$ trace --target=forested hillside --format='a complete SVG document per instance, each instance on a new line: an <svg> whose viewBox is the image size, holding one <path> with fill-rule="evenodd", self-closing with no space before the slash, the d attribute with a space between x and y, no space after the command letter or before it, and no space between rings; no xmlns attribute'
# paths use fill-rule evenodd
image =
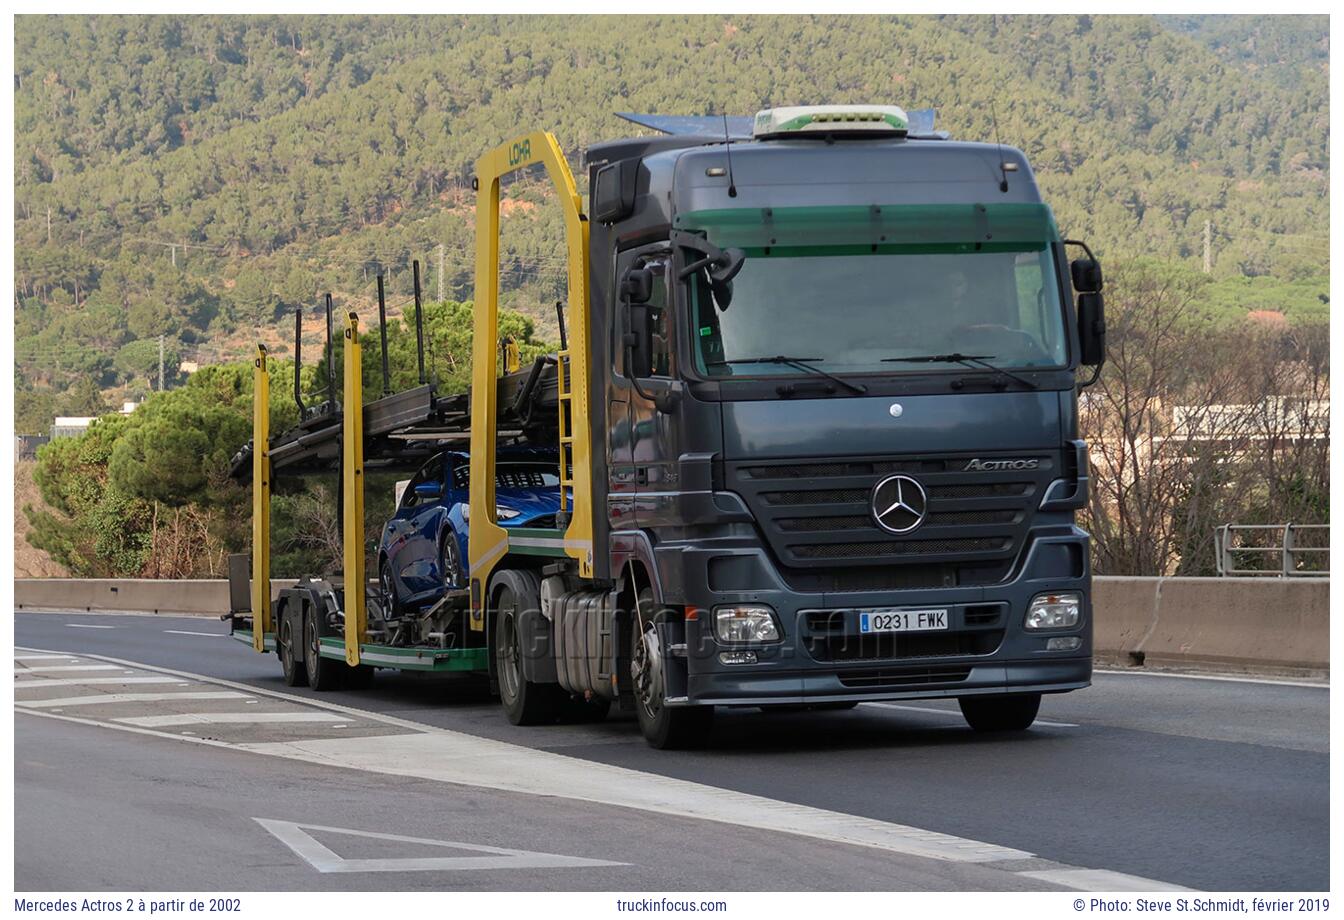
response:
<svg viewBox="0 0 1344 920"><path fill-rule="evenodd" d="M122 390L144 390L157 370L159 335L168 338L170 375L179 357L218 362L244 356L250 341L292 326L283 314L331 290L342 305L371 306L374 273L387 271L394 305L409 297L411 259L425 261L427 291L439 290L436 246L445 246L444 295L470 299L471 164L480 153L523 128L548 127L577 161L584 145L629 132L613 111L750 114L767 105L872 101L938 108L939 126L968 139L1001 139L1025 149L1066 233L1090 240L1110 261L1144 254L1200 271L1206 220L1212 231L1212 274L1197 278L1209 307L1234 318L1256 309L1284 313L1293 323L1319 320L1328 311L1328 21L1323 17L725 17L17 17L15 74L17 427L42 432L55 412L94 412ZM504 242L508 296L547 332L562 266L557 221L539 184L511 186Z"/></svg>

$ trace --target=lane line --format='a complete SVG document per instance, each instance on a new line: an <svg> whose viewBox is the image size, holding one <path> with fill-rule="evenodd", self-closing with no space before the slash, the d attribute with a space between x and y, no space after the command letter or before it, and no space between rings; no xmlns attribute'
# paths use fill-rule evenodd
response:
<svg viewBox="0 0 1344 920"><path fill-rule="evenodd" d="M987 865L1035 858L1035 854L991 843L724 789L502 742L323 701L307 699L227 680L99 656L103 660L246 691L246 695L267 696L360 719L403 727L408 734L310 741L233 744L23 708L31 715L154 735L181 742L199 743L368 772L422 778L461 786L487 788L570 799L764 830L921 857ZM1065 887L1084 884L1089 877L1079 875L1062 882L1040 881ZM1153 891L1166 884L1155 880L1145 881ZM1086 873L1083 867L1064 867Z"/></svg>
<svg viewBox="0 0 1344 920"><path fill-rule="evenodd" d="M178 678L167 676L135 676L131 677L116 677L49 679L44 678L22 681L15 680L14 689L24 689L105 684L147 684L178 683Z"/></svg>
<svg viewBox="0 0 1344 920"><path fill-rule="evenodd" d="M963 717L959 710L951 710L883 702L870 702L863 705L899 710L935 714L963 720ZM1038 719L1033 722L1033 726L1068 728L1079 728L1080 724L1059 722Z"/></svg>
<svg viewBox="0 0 1344 920"><path fill-rule="evenodd" d="M108 625L78 624L73 623L66 623L65 626L69 628L100 629L114 629L118 627Z"/></svg>
<svg viewBox="0 0 1344 920"><path fill-rule="evenodd" d="M71 655L30 654L24 655L13 655L14 661L39 660L77 660L77 656Z"/></svg>
<svg viewBox="0 0 1344 920"><path fill-rule="evenodd" d="M194 636L213 637L227 637L224 633L211 633L186 630L182 630L164 629L163 633Z"/></svg>
<svg viewBox="0 0 1344 920"><path fill-rule="evenodd" d="M243 698L247 694L231 691L190 691L186 692L164 693L91 694L82 696L35 700L14 701L16 706L26 708L44 708L115 704L158 702L178 700L214 700Z"/></svg>
<svg viewBox="0 0 1344 920"><path fill-rule="evenodd" d="M1191 680L1198 680L1297 687L1324 690L1330 690L1329 683L1220 675L1199 674L1121 669L1094 669L1094 674L1119 675L1141 677L1152 677Z"/></svg>
<svg viewBox="0 0 1344 920"><path fill-rule="evenodd" d="M148 728L196 724L241 724L312 723L345 722L350 721L343 716L331 713L313 712L236 712L232 713L211 713L179 714L115 718L114 722Z"/></svg>
<svg viewBox="0 0 1344 920"><path fill-rule="evenodd" d="M70 665L48 666L26 666L17 673L38 672L46 673L51 672L92 671L125 670L124 667L113 665L100 664L96 665Z"/></svg>
<svg viewBox="0 0 1344 920"><path fill-rule="evenodd" d="M456 842L361 831L344 828L302 824L254 817L255 821L321 873L482 870L497 869L609 867L628 866L624 863ZM461 850L490 855L387 858L343 858L308 834L307 829L341 835Z"/></svg>
<svg viewBox="0 0 1344 920"><path fill-rule="evenodd" d="M1065 886L1077 890L1115 892L1176 891L1192 891L1196 890L1108 870L1066 868L1048 870L1019 872L1018 875Z"/></svg>

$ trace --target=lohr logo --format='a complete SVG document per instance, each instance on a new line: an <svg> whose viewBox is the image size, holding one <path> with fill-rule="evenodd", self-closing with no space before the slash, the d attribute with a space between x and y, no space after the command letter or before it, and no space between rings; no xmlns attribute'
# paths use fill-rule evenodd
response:
<svg viewBox="0 0 1344 920"><path fill-rule="evenodd" d="M1036 459L981 460L977 458L972 460L964 467L962 471L1004 471L1033 470L1038 468L1040 461Z"/></svg>
<svg viewBox="0 0 1344 920"><path fill-rule="evenodd" d="M509 166L516 166L531 159L530 146L530 140L523 140L512 145L509 152Z"/></svg>

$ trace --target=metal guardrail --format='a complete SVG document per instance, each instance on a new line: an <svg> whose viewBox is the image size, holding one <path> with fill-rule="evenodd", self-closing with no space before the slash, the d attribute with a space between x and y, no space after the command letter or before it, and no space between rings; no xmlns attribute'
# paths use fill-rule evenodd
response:
<svg viewBox="0 0 1344 920"><path fill-rule="evenodd" d="M1219 576L1242 577L1329 577L1329 524L1305 525L1288 523L1270 525L1247 525L1227 524L1215 529L1214 536L1217 571Z"/></svg>

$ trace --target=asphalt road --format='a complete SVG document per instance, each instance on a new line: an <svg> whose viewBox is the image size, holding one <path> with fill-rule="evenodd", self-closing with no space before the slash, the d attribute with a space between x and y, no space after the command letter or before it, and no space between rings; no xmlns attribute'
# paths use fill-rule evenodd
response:
<svg viewBox="0 0 1344 920"><path fill-rule="evenodd" d="M1016 739L976 736L946 702L864 705L851 712L778 715L722 711L706 750L664 753L647 748L630 720L524 729L509 725L477 681L380 674L369 691L322 693L283 687L277 661L224 637L223 623L197 618L18 613L16 646L90 654L221 679L284 695L291 703L259 697L262 707L312 712L305 699L334 703L368 714L342 729L304 728L316 752L358 745L361 739L330 740L353 729L367 744L388 744L386 721L433 738L479 739L501 763L566 754L618 777L645 777L650 787L682 781L775 801L768 809L808 808L888 824L1025 852L1018 861L963 863L776 833L727 821L663 817L609 804L462 786L452 782L354 771L27 715L16 716L16 886L22 890L86 888L372 888L687 889L1060 889L1044 880L1057 866L1095 868L1202 890L1324 890L1328 888L1328 691L1318 687L1127 674L1098 674L1093 688L1045 700L1037 727ZM387 871L374 875L342 869L320 873L255 818L624 864L533 867L526 856L487 871ZM422 842L344 836L328 830L310 833L342 858L394 859L451 851ZM145 846L119 847L127 828L142 830Z"/></svg>

